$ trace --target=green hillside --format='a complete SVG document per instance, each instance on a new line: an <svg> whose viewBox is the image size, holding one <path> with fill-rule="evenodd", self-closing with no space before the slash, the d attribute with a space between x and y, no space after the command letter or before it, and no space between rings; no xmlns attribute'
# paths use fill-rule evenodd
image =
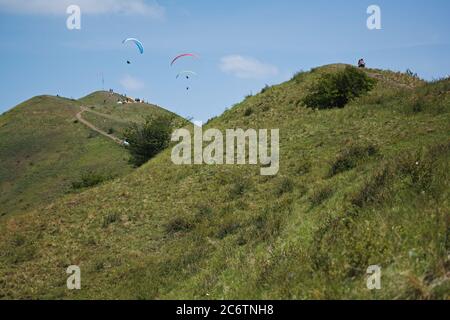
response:
<svg viewBox="0 0 450 320"><path fill-rule="evenodd" d="M72 195L42 209L7 218L0 226L0 294L2 298L80 299L105 298L150 299L182 298L191 299L338 299L347 298L370 299L448 299L450 290L449 274L450 146L450 79L427 83L403 74L377 70L365 71L378 82L371 92L351 102L343 109L317 110L304 107L303 100L320 75L341 71L344 65L331 65L296 75L292 80L247 98L207 124L206 128L230 129L235 128L280 128L280 173L273 177L260 176L259 166L175 166L170 159L171 149L164 152L136 171L84 193ZM82 291L66 290L66 267L77 264L82 269ZM369 265L382 266L382 290L369 291L366 287L366 270Z"/></svg>
<svg viewBox="0 0 450 320"><path fill-rule="evenodd" d="M120 121L135 122L142 121L142 117L172 114L175 118L176 115L158 106L146 103L133 103L122 105L117 104L117 102L127 99L123 95L101 91L99 91L91 94L78 100L82 105L88 107L94 111L111 117Z"/></svg>
<svg viewBox="0 0 450 320"><path fill-rule="evenodd" d="M157 107L144 104L132 105L124 112L115 103L120 96L102 92L96 92L78 101L58 97L46 96L36 97L21 104L0 117L0 180L0 216L33 209L42 204L47 204L64 194L79 191L72 186L85 178L99 181L111 179L129 173L132 169L128 162L128 153L124 148L85 126L75 118L82 105L94 108L101 102L101 107L110 114L118 117L119 121L114 121L109 127L115 128L118 122L123 129L136 119L169 112ZM97 121L91 122L102 130L101 122L112 121L97 113ZM107 97L107 102L102 104Z"/></svg>
<svg viewBox="0 0 450 320"><path fill-rule="evenodd" d="M127 99L123 96L118 94L112 94L100 91L101 92L95 92L79 100L83 106L87 106L90 110L83 114L83 118L96 126L106 132L110 132L116 136L122 138L124 137L124 132L132 122L139 123L144 122L145 118L150 117L156 117L165 115L169 115L173 120L174 127L180 127L186 124L186 121L175 114L155 105L144 103L133 103L122 105L117 104L117 102Z"/></svg>

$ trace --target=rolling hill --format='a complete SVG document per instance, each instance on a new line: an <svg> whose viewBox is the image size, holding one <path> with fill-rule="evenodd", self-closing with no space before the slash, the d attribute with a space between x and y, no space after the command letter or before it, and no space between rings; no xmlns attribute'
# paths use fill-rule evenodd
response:
<svg viewBox="0 0 450 320"><path fill-rule="evenodd" d="M84 179L90 179L97 183L130 173L133 169L128 163L128 153L122 146L107 139L78 121L76 116L80 111L81 106L86 106L90 111L99 110L96 114L88 112L83 115L96 127L107 130L121 138L120 132L132 122L139 122L146 117L165 113L176 116L161 108L147 104L130 104L122 107L116 103L122 96L105 92L96 92L79 100L66 99L61 97L43 96L32 98L0 116L0 182L0 216L33 209L42 204L47 204L64 194L79 191L72 186ZM92 114L96 119L90 119ZM100 111L107 113L102 115Z"/></svg>
<svg viewBox="0 0 450 320"><path fill-rule="evenodd" d="M83 106L87 107L87 112L83 113L83 118L104 131L109 132L120 138L124 138L124 130L129 127L129 124L133 122L138 123L143 122L146 117L156 117L164 115L169 115L172 119L174 127L180 127L186 125L186 121L175 114L168 111L158 106L145 103L134 103L123 105L117 105L118 100L126 100L124 96L107 92L96 92L78 100Z"/></svg>
<svg viewBox="0 0 450 320"><path fill-rule="evenodd" d="M261 93L247 98L207 124L205 128L229 129L234 128L280 128L280 171L277 176L267 177L259 175L259 166L243 166L173 165L168 149L136 171L83 193L70 195L44 208L9 217L0 226L0 298L63 299L267 299L403 299L449 299L449 276L450 144L450 79L427 83L404 74L370 69L364 71L378 82L370 93L352 101L341 109L319 110L304 107L303 100L319 77L341 71L344 65L330 65L297 74L289 82L263 89ZM82 269L82 291L66 290L66 267L77 264ZM369 291L366 287L366 270L371 264L382 267L382 290Z"/></svg>

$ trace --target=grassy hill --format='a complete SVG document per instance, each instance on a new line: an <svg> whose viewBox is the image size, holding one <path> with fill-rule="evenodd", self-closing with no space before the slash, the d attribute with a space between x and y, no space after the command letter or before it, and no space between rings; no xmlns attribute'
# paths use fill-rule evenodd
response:
<svg viewBox="0 0 450 320"><path fill-rule="evenodd" d="M0 181L0 216L33 209L42 204L48 204L65 193L74 192L73 184L85 179L90 179L93 184L129 173L132 169L128 162L128 155L125 149L88 128L76 120L76 115L80 110L81 105L97 108L108 113L112 117L108 118L100 113L95 114L97 121L91 122L100 128L104 120L112 122L105 131L120 124L120 128L126 128L131 122L143 117L169 112L155 106L145 104L127 105L127 110L120 110L116 103L121 96L102 92L96 92L78 101L50 96L36 97L21 104L0 117ZM119 120L113 120L112 116L118 117Z"/></svg>
<svg viewBox="0 0 450 320"><path fill-rule="evenodd" d="M260 176L258 166L175 166L170 159L170 150L164 152L135 172L83 193L70 196L43 209L8 218L0 227L0 298L109 298L154 299L177 298L210 299L281 299L335 299L348 298L371 299L449 299L449 259L448 227L450 204L450 79L427 83L406 75L380 70L366 70L378 82L371 92L351 102L343 109L317 110L304 107L303 100L320 75L341 71L344 65L332 65L297 74L291 81L264 90L259 94L248 98L208 123L205 128L280 128L280 173L273 177ZM79 264L82 271L82 291L66 290L66 267ZM382 290L369 291L366 287L366 270L369 265L382 266Z"/></svg>
<svg viewBox="0 0 450 320"><path fill-rule="evenodd" d="M144 121L148 117L156 117L164 115L168 115L172 117L174 126L180 127L186 124L186 121L175 114L168 111L158 106L145 103L135 103L123 105L116 104L120 100L126 100L124 96L117 94L111 94L108 92L96 92L78 100L85 106L89 107L89 112L83 113L83 118L96 126L106 132L110 132L120 138L124 138L124 132L131 122L139 123Z"/></svg>

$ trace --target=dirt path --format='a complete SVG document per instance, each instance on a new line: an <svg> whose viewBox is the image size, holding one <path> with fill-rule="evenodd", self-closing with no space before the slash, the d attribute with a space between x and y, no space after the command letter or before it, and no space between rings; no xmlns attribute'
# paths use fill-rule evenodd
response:
<svg viewBox="0 0 450 320"><path fill-rule="evenodd" d="M84 119L83 120L82 114L85 112L90 112L90 110L82 106L80 107L81 111L76 114L76 119L89 128L109 139L120 145L123 145L123 141L116 137L96 127L92 124ZM95 114L102 115L98 113L97 113Z"/></svg>
<svg viewBox="0 0 450 320"><path fill-rule="evenodd" d="M129 122L121 119L117 119L117 118L110 115L98 112L94 110L93 110L83 107L84 109L84 111L100 116L100 117L112 120L116 122L126 123L130 123Z"/></svg>

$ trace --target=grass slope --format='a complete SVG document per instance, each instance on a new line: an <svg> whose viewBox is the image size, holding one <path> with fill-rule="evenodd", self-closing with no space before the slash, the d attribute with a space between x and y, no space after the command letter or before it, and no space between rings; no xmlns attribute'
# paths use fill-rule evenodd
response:
<svg viewBox="0 0 450 320"><path fill-rule="evenodd" d="M131 122L138 123L142 123L148 117L169 116L173 119L175 127L180 127L185 125L186 121L175 114L168 111L158 106L146 103L137 103L122 105L117 104L118 100L125 100L124 96L117 94L111 94L108 92L99 91L101 92L95 92L79 100L83 105L88 106L90 111L83 114L83 118L96 126L106 132L110 132L120 138L124 138L124 132Z"/></svg>
<svg viewBox="0 0 450 320"><path fill-rule="evenodd" d="M126 150L77 122L75 116L80 110L80 104L96 108L100 101L104 109L112 109L109 113L118 117L124 114L129 116L120 117L118 121L109 119L96 115L98 121L93 121L94 125L107 121L113 121L113 127L119 123L123 129L136 118L169 112L157 107L146 105L132 106L123 112L115 103L120 96L101 92L96 92L78 101L58 97L46 96L37 97L23 103L6 113L0 116L0 160L2 164L0 168L0 216L33 209L42 204L48 204L67 192L73 192L72 183L77 182L85 175L94 174L106 178L110 178L124 175L132 171ZM103 105L105 99L109 105ZM83 116L91 114L86 112Z"/></svg>
<svg viewBox="0 0 450 320"><path fill-rule="evenodd" d="M448 298L449 290L448 240L450 149L450 79L427 84L405 75L379 70L366 70L379 80L375 89L369 94L349 104L346 108L321 111L303 108L302 100L314 81L322 74L343 69L343 65L331 65L296 75L291 81L266 89L260 94L250 97L207 124L210 128L280 128L281 168L277 177L262 177L255 166L175 166L170 161L170 149L129 175L81 194L71 196L44 209L9 218L0 227L0 295L4 298L119 298L144 299L189 298L199 299L270 298L298 299L325 298L409 299ZM366 288L366 268L373 263L382 267L382 290L370 291ZM66 289L66 267L75 264L82 269L82 290L74 292Z"/></svg>

